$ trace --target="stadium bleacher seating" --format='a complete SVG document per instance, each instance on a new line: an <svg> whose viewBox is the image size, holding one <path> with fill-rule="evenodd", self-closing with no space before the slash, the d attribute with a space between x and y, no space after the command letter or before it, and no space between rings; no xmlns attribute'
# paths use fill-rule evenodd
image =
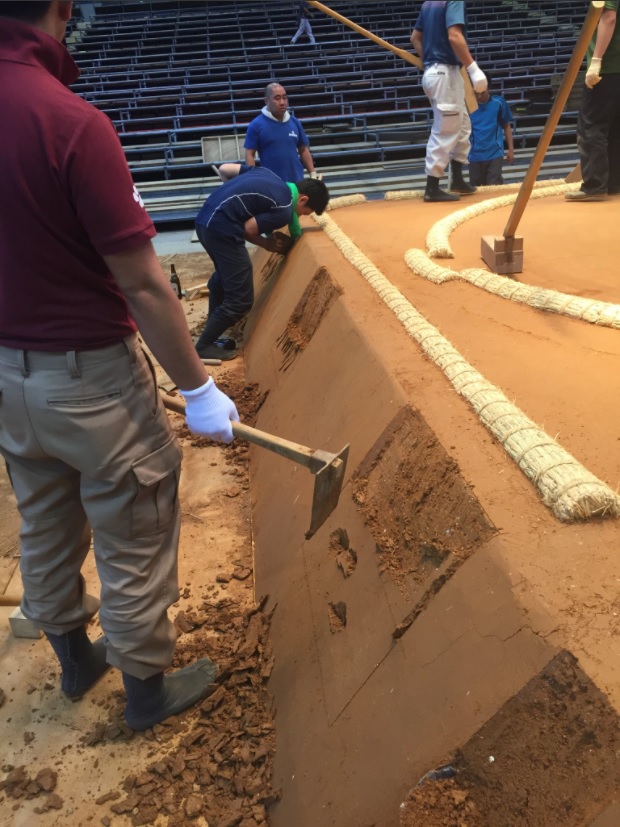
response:
<svg viewBox="0 0 620 827"><path fill-rule="evenodd" d="M218 180L202 154L202 138L237 138L237 146L262 105L264 85L275 78L287 88L292 111L303 121L317 166L329 170L331 184L351 171L383 166L389 179L389 165L421 169L430 122L430 113L419 70L318 10L311 21L318 45L290 44L295 25L296 3L279 0L249 3L244 0L189 2L125 1L87 4L97 12L92 20L81 20L79 3L66 41L82 73L73 90L106 113L117 129L135 181L167 202L181 204L178 210L162 208L160 221L188 218L196 212L177 200L178 192L194 193L192 205ZM526 155L535 146L554 98L553 78L564 73L586 10L584 2L519 2L494 0L468 3L468 36L480 66L493 72L494 90L505 95L516 116L515 147ZM409 35L422 2L411 0L388 2L334 0L329 7L400 48L411 50ZM551 146L574 145L576 110L565 111ZM403 186L411 186L405 175Z"/></svg>

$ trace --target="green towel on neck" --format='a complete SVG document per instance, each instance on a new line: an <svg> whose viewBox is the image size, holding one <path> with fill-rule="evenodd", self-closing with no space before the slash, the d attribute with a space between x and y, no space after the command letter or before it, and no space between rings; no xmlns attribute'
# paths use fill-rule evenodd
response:
<svg viewBox="0 0 620 827"><path fill-rule="evenodd" d="M288 227L291 238L295 240L301 236L301 230L299 218L296 212L296 208L299 195L298 189L294 183L287 182L287 185L291 191L293 204L293 212L291 220Z"/></svg>

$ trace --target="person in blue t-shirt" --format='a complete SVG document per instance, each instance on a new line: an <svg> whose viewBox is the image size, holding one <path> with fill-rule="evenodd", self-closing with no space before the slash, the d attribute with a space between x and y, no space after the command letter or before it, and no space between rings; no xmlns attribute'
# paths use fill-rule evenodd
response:
<svg viewBox="0 0 620 827"><path fill-rule="evenodd" d="M470 115L472 128L471 137L471 149L469 155L469 173L470 183L475 186L503 184L502 169L504 157L504 137L508 148L506 158L511 165L514 160L514 152L512 127L513 115L504 97L490 94L491 78L487 72L489 90L476 94L478 109Z"/></svg>
<svg viewBox="0 0 620 827"><path fill-rule="evenodd" d="M271 82L265 88L265 105L258 116L249 123L244 144L246 164L253 167L256 163L256 153L258 153L261 166L271 170L284 181L295 181L303 179L305 167L311 178L318 177L309 148L309 142L301 122L288 111L288 100L286 91L283 86L276 82Z"/></svg>
<svg viewBox="0 0 620 827"><path fill-rule="evenodd" d="M241 164L228 163L220 166L218 171L225 183L207 198L196 218L196 231L200 242L213 261L214 271L208 283L209 293L209 309L206 324L196 344L196 349L201 358L233 359L237 352L219 347L215 342L226 329L242 319L251 309L254 299L252 263L246 247L246 240L271 252L284 254L301 234L298 216L323 213L329 201L329 193L324 183L317 179L303 179L293 183L283 181L270 170ZM275 231L288 224L290 236Z"/></svg>
<svg viewBox="0 0 620 827"><path fill-rule="evenodd" d="M465 88L460 66L465 66L475 92L483 92L487 87L486 77L473 59L466 40L466 21L465 2L454 2L450 0L427 0L423 4L411 36L411 42L424 63L423 88L432 106L434 118L427 146L426 159L427 182L424 197L425 201L453 201L476 190L463 178L463 167L467 162L470 146L470 121L465 102ZM441 189L439 183L449 163L451 174L451 193Z"/></svg>

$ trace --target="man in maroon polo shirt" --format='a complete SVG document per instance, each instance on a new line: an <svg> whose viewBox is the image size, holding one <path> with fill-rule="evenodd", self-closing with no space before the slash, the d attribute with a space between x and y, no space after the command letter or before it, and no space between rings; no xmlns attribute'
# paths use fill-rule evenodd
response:
<svg viewBox="0 0 620 827"><path fill-rule="evenodd" d="M161 403L151 367L138 341L137 330L186 398L188 425L195 433L228 442L233 438L231 420L239 420L234 403L216 388L197 355L183 313L150 243L155 231L130 176L119 141L108 118L66 88L80 73L62 43L73 3L55 0L48 2L0 2L0 388L0 450L6 462L22 518L20 563L24 589L21 611L46 633L62 667L61 689L71 698L81 697L111 664L121 670L127 694L126 721L135 729L146 729L206 696L217 670L208 657L166 676L177 638L166 609L178 599L177 554L180 520L177 493L181 454ZM101 603L85 593L81 570L92 534L101 587ZM98 609L105 636L92 644L84 627Z"/></svg>

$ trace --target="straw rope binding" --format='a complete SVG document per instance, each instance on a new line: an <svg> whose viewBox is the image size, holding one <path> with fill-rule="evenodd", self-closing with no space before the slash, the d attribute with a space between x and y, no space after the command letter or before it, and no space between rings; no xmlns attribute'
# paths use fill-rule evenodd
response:
<svg viewBox="0 0 620 827"><path fill-rule="evenodd" d="M532 285L524 284L480 268L470 268L459 271L448 269L432 261L422 250L414 248L405 252L405 261L413 272L437 284L451 280L460 279L497 296L541 310L581 320L592 324L620 329L620 305L586 298Z"/></svg>
<svg viewBox="0 0 620 827"><path fill-rule="evenodd" d="M525 475L536 485L544 502L559 520L566 522L598 516L620 516L620 497L606 485L592 474L513 404L466 361L443 335L439 333L387 279L346 235L328 215L312 216L351 264L361 273L424 351L443 371L459 394L463 396L478 414L481 421L501 444Z"/></svg>
<svg viewBox="0 0 620 827"><path fill-rule="evenodd" d="M327 210L329 211L343 207L356 205L357 204L366 202L366 196L362 194L351 194L330 199L327 206Z"/></svg>
<svg viewBox="0 0 620 827"><path fill-rule="evenodd" d="M456 228L467 221L487 212L512 204L516 200L518 193L514 193L483 201L457 211L440 220L431 227L426 238L426 245L429 256L436 258L455 258L449 242L449 236ZM541 187L533 191L530 196L530 200L558 195L578 189L580 184L578 183Z"/></svg>

